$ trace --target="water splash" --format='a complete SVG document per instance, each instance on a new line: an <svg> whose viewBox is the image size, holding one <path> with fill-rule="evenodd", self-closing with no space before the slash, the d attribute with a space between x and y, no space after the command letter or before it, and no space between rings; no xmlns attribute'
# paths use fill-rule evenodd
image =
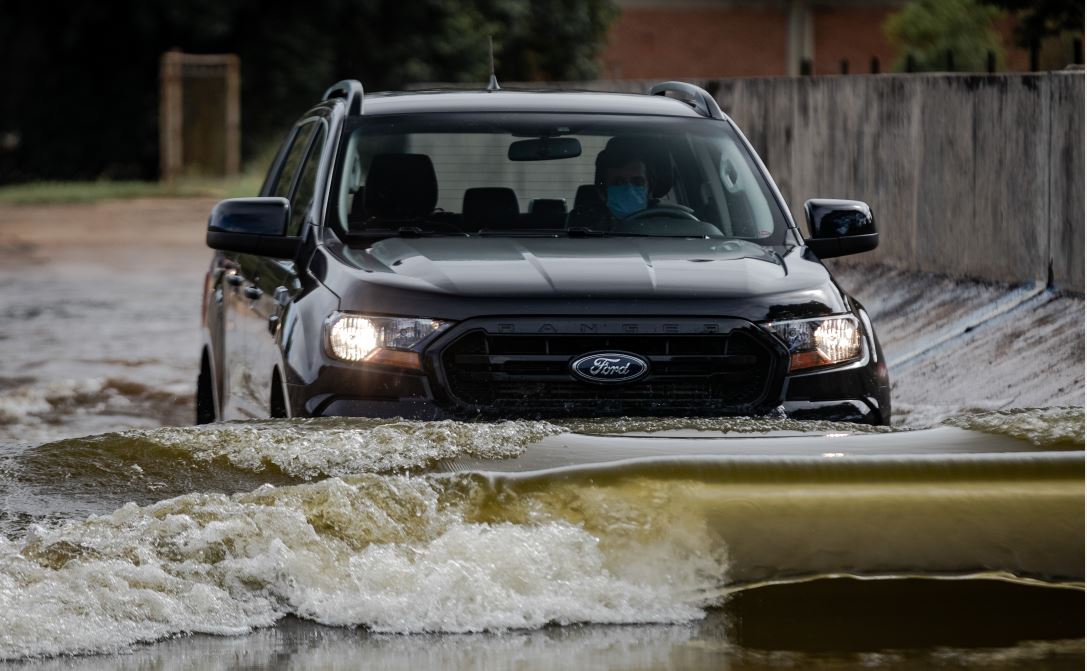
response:
<svg viewBox="0 0 1087 671"><path fill-rule="evenodd" d="M554 516L527 523L473 521L474 501L485 495L486 485L477 478L432 479L368 475L345 481L337 479L293 487L265 487L241 496L191 494L142 508L129 504L112 514L33 533L21 544L0 540L0 658L121 650L134 643L182 632L236 634L272 624L288 613L335 625L365 625L377 632L465 632L539 627L549 623L594 622L676 622L701 617L704 603L691 596L722 581L726 565L718 552L680 542L641 548L607 544L575 523Z"/></svg>
<svg viewBox="0 0 1087 671"><path fill-rule="evenodd" d="M1083 407L1053 407L1049 408L1014 409L962 415L947 419L943 423L964 429L1008 436L1026 441L1036 446L1058 449L1084 449L1085 433L1085 416Z"/></svg>

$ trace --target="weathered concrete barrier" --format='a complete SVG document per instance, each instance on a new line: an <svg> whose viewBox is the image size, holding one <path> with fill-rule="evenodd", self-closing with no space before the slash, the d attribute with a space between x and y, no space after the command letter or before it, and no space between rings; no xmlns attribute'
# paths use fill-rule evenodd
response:
<svg viewBox="0 0 1087 671"><path fill-rule="evenodd" d="M1084 76L1081 71L1032 74L992 75L921 74L739 79L694 82L712 91L724 110L741 126L772 172L798 221L803 221L803 202L812 197L851 198L870 202L881 227L881 246L874 252L841 262L882 263L905 269L1008 282L1051 279L1055 287L1081 293L1084 289ZM600 81L569 84L575 88L634 92L646 91L653 82Z"/></svg>

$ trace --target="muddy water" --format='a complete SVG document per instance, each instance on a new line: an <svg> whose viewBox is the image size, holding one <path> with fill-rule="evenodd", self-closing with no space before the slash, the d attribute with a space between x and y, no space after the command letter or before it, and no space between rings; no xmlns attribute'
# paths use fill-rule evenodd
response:
<svg viewBox="0 0 1087 671"><path fill-rule="evenodd" d="M8 227L0 279L0 663L22 668L468 668L820 668L1083 668L1084 418L1082 406L975 412L925 391L925 421L884 429L761 418L469 423L331 419L246 422L192 428L189 423L203 249L172 229L151 228L146 247L116 246L88 234L67 248L35 229L33 212ZM135 206L102 213L104 230L148 233L147 211Z"/></svg>
<svg viewBox="0 0 1087 671"><path fill-rule="evenodd" d="M1075 408L982 415L933 429L892 431L778 420L644 420L475 424L358 420L290 420L132 431L7 449L0 472L4 530L0 548L0 656L8 659L76 653L112 653L179 634L240 635L275 626L276 632L228 644L253 656L327 639L329 664L363 651L390 655L389 635L412 636L441 662L474 668L457 641L503 667L535 646L541 655L600 655L600 648L624 648L609 668L653 668L661 656L696 651L700 663L755 667L790 659L799 664L849 665L862 653L887 666L940 658L953 666L986 655L986 664L1081 661L1083 586L1083 411ZM949 621L944 613L905 623L901 613L937 606L971 618ZM181 655L199 658L224 644L198 639ZM173 657L176 645L137 653ZM314 625L349 627L352 634L327 632ZM994 602L1008 610L992 624Z"/></svg>

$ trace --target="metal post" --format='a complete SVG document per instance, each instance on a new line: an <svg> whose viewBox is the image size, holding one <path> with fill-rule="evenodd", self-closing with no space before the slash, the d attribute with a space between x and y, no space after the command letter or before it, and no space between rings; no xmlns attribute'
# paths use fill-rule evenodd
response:
<svg viewBox="0 0 1087 671"><path fill-rule="evenodd" d="M948 72L955 72L955 66L954 53L952 49L948 49L946 53L947 69Z"/></svg>
<svg viewBox="0 0 1087 671"><path fill-rule="evenodd" d="M159 116L160 154L160 180L170 183L179 175L182 163L182 129L181 125L182 109L182 55L180 50L174 49L163 54L160 64L160 112Z"/></svg>
<svg viewBox="0 0 1087 671"><path fill-rule="evenodd" d="M905 68L907 73L912 73L916 71L916 61L914 56L912 53L908 53L906 59Z"/></svg>
<svg viewBox="0 0 1087 671"><path fill-rule="evenodd" d="M992 74L996 72L996 53L991 50L987 52L987 72Z"/></svg>
<svg viewBox="0 0 1087 671"><path fill-rule="evenodd" d="M811 59L804 58L806 59L801 59L799 66L799 72L801 76L808 76L812 75L813 65Z"/></svg>
<svg viewBox="0 0 1087 671"><path fill-rule="evenodd" d="M880 74L880 61L878 57L872 56L870 63L870 70L871 74Z"/></svg>
<svg viewBox="0 0 1087 671"><path fill-rule="evenodd" d="M1030 72L1039 72L1039 62L1040 48L1039 41L1036 39L1031 42L1030 49Z"/></svg>
<svg viewBox="0 0 1087 671"><path fill-rule="evenodd" d="M844 75L849 74L849 63L848 59L842 59L840 62L840 73Z"/></svg>
<svg viewBox="0 0 1087 671"><path fill-rule="evenodd" d="M231 54L226 56L226 85L225 168L225 175L230 176L236 176L240 171L241 127L240 106L240 60L237 55Z"/></svg>

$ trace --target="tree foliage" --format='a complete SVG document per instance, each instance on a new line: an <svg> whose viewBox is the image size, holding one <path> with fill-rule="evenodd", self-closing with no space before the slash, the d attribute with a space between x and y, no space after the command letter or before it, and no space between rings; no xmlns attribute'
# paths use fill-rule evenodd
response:
<svg viewBox="0 0 1087 671"><path fill-rule="evenodd" d="M998 35L991 24L1000 14L998 9L974 0L914 0L888 19L884 27L890 41L896 47L898 55L895 65L898 70L905 70L908 57L912 56L916 69L920 71L948 71L948 53L952 55L954 70L967 71L982 71L986 69L988 53L995 53L998 64L1004 55Z"/></svg>
<svg viewBox="0 0 1087 671"><path fill-rule="evenodd" d="M500 81L589 79L596 74L597 58L616 10L612 0L317 0L304 3L269 3L258 0L116 0L110 3L64 3L63 12L53 3L24 0L0 0L0 138L18 138L16 149L0 141L0 182L34 178L66 179L107 177L154 178L158 163L158 72L161 53L175 47L191 53L238 53L242 64L243 151L247 156L278 135L333 82L345 78L359 78L368 91L399 88L422 82L486 82L490 66L487 37L493 36L496 68Z"/></svg>
<svg viewBox="0 0 1087 671"><path fill-rule="evenodd" d="M1033 44L1039 43L1042 39L1068 31L1083 33L1086 6L1082 0L985 0L987 3L1010 12L1017 17L1016 40L1020 47L1028 48Z"/></svg>

